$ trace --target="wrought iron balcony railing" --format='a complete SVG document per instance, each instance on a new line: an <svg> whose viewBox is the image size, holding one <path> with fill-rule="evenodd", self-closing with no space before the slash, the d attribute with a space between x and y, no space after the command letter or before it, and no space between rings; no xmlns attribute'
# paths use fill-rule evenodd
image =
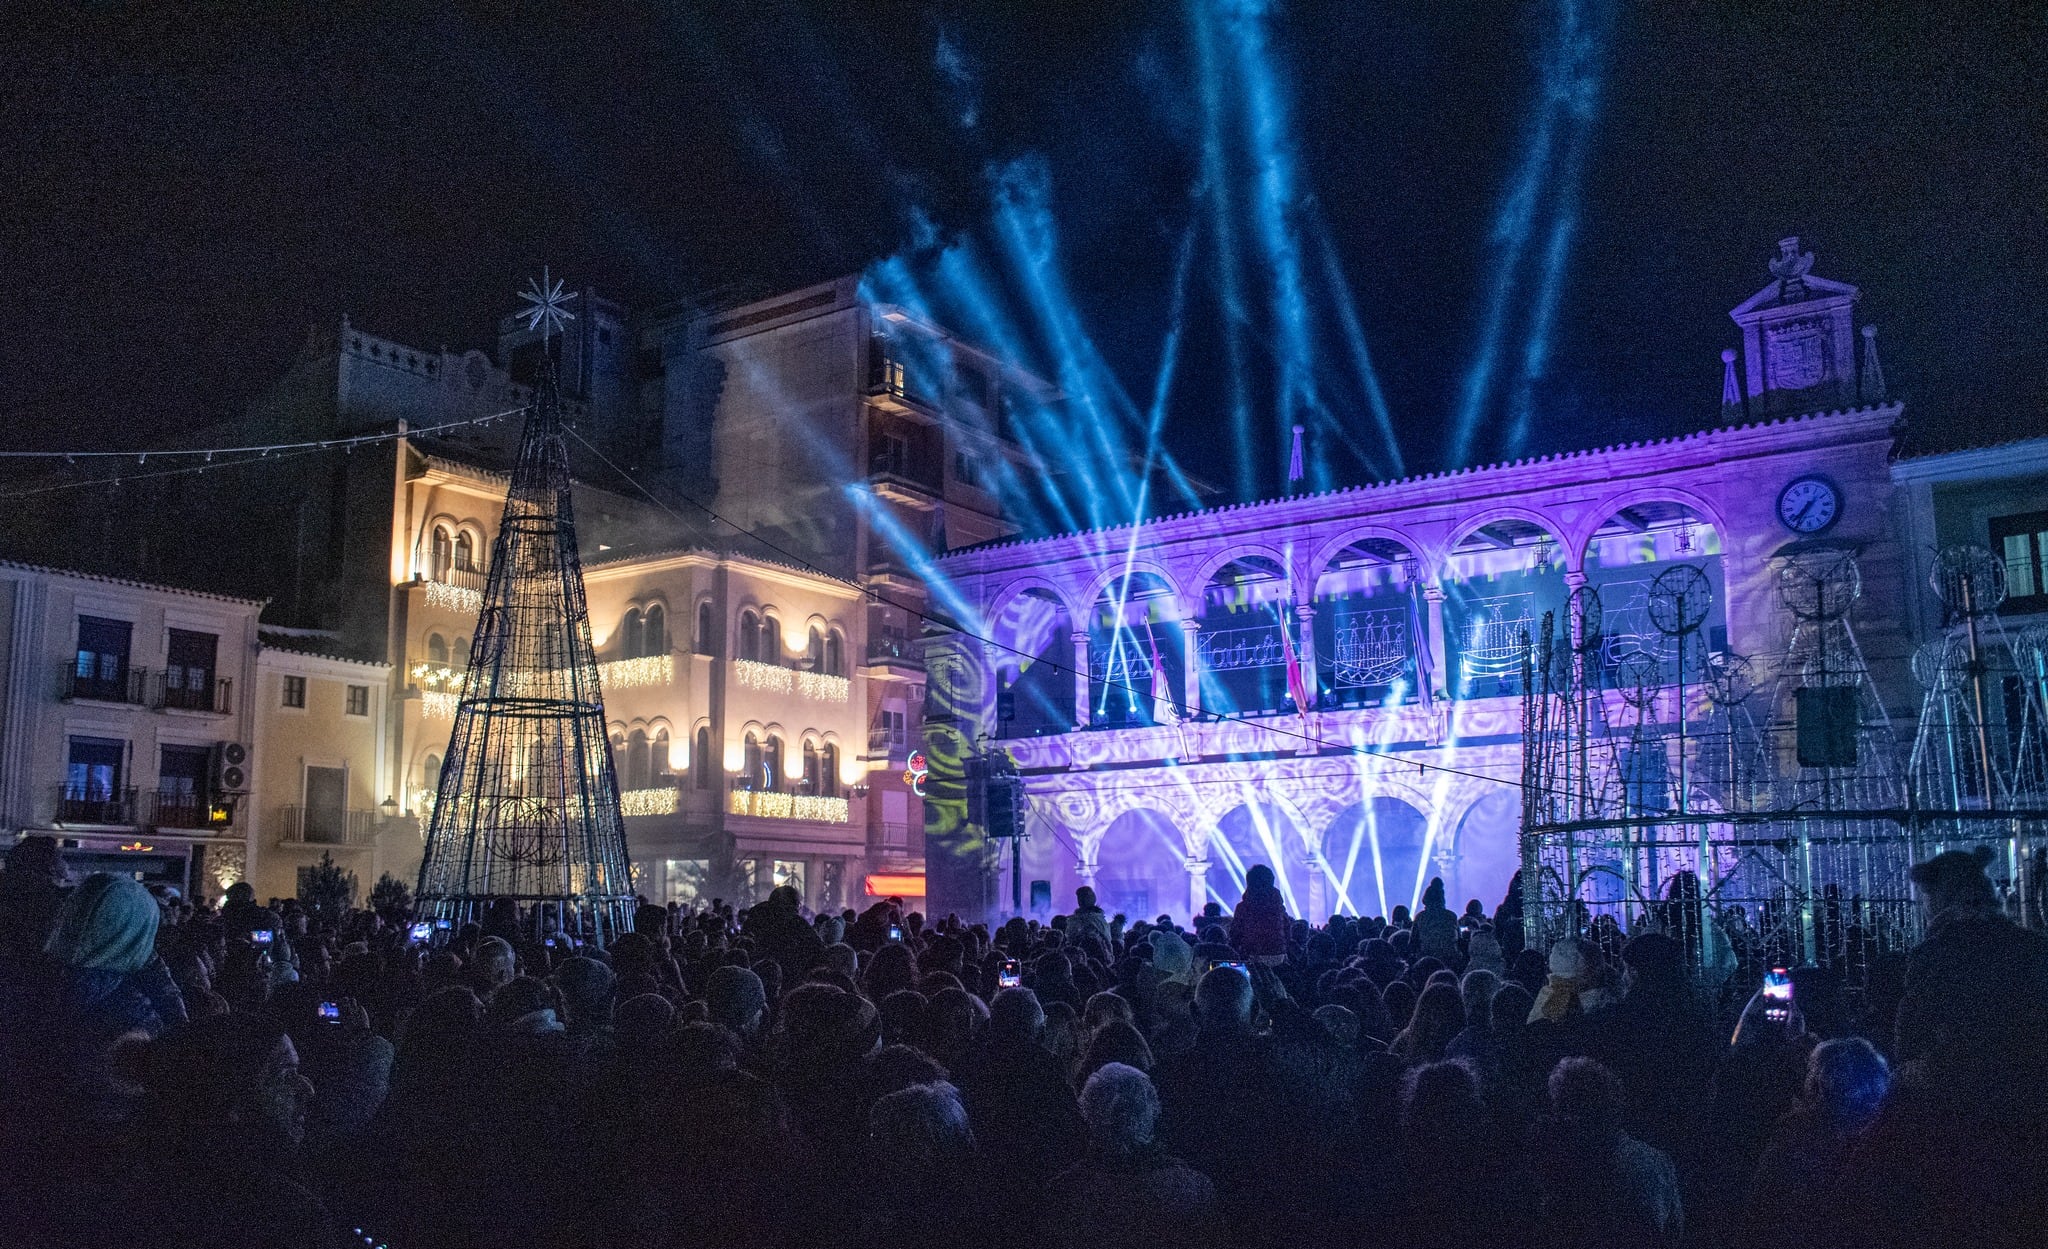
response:
<svg viewBox="0 0 2048 1249"><path fill-rule="evenodd" d="M140 667L124 667L110 674L72 660L59 665L59 697L65 701L88 700L136 705L146 705L149 675Z"/></svg>
<svg viewBox="0 0 2048 1249"><path fill-rule="evenodd" d="M324 845L365 847L375 844L377 812L372 810L287 805L282 808L278 841L280 845Z"/></svg>
<svg viewBox="0 0 2048 1249"><path fill-rule="evenodd" d="M56 792L55 821L61 824L131 827L136 825L136 790L132 788L108 790L91 787L60 786Z"/></svg>
<svg viewBox="0 0 2048 1249"><path fill-rule="evenodd" d="M233 800L177 791L157 791L144 794L146 802L145 821L150 827L201 830L226 829L234 823L236 805Z"/></svg>
<svg viewBox="0 0 2048 1249"><path fill-rule="evenodd" d="M196 680L187 677L174 684L169 674L158 674L154 702L156 708L202 712L224 715L232 713L232 681L226 678L208 677Z"/></svg>

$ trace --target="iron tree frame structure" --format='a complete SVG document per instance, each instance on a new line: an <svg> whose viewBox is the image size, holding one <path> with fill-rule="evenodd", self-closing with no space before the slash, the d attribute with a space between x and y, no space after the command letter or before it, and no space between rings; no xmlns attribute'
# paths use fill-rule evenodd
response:
<svg viewBox="0 0 2048 1249"><path fill-rule="evenodd" d="M522 441L513 471L426 838L417 894L423 912L458 922L480 919L491 906L507 899L530 908L529 924L577 933L601 943L628 928L634 902L615 763L608 734L574 525L565 429L554 361L544 348L545 362L526 413Z"/></svg>

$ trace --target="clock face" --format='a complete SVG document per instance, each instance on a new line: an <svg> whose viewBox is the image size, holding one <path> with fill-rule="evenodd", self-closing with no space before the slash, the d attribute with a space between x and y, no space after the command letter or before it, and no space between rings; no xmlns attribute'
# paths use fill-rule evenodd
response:
<svg viewBox="0 0 2048 1249"><path fill-rule="evenodd" d="M1796 533L1812 535L1827 529L1840 517L1842 499L1838 487L1821 477L1808 476L1795 479L1781 491L1777 504L1778 517L1786 527Z"/></svg>

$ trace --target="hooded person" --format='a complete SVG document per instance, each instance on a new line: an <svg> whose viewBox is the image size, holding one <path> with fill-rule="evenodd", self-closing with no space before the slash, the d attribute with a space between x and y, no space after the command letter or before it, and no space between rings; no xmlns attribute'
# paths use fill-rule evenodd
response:
<svg viewBox="0 0 2048 1249"><path fill-rule="evenodd" d="M1276 885L1274 870L1267 864L1256 864L1247 873L1244 894L1233 913L1229 927L1230 943L1245 960L1274 964L1285 962L1290 924L1283 897Z"/></svg>
<svg viewBox="0 0 2048 1249"><path fill-rule="evenodd" d="M1489 928L1479 928L1474 931L1470 939L1466 967L1467 972L1478 970L1489 971L1499 978L1506 978L1506 966L1499 940Z"/></svg>
<svg viewBox="0 0 2048 1249"><path fill-rule="evenodd" d="M1447 966L1455 965L1458 960L1458 917L1446 904L1446 890L1442 877L1434 877L1424 892L1422 908L1414 917L1413 930L1417 953L1420 958L1435 958Z"/></svg>
<svg viewBox="0 0 2048 1249"><path fill-rule="evenodd" d="M774 888L766 900L746 912L742 930L753 940L758 956L774 960L782 969L784 983L795 984L822 961L827 943L812 924L804 920L801 914L801 896L795 886L784 885Z"/></svg>
<svg viewBox="0 0 2048 1249"><path fill-rule="evenodd" d="M83 1192L89 1160L108 1146L107 1134L132 1115L136 1105L132 1083L117 1075L122 1047L154 1038L185 1016L182 999L154 950L160 908L145 887L132 878L95 872L67 897L38 957L8 961L0 970L0 1127L0 1151L20 1163L0 1175L0 1211L94 1200Z"/></svg>
<svg viewBox="0 0 2048 1249"><path fill-rule="evenodd" d="M1066 918L1067 941L1078 944L1083 938L1090 937L1099 940L1105 949L1113 949L1108 917L1097 901L1097 895L1092 887L1084 885L1076 889L1076 910Z"/></svg>

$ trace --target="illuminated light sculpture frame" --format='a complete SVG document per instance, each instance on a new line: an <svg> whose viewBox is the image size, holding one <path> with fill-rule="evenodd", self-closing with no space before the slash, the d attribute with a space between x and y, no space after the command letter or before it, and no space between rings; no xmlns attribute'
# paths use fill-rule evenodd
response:
<svg viewBox="0 0 2048 1249"><path fill-rule="evenodd" d="M548 358L530 404L482 599L466 674L459 685L451 738L431 809L417 895L425 913L460 921L479 920L493 904L508 899L530 906L532 924L554 923L601 943L626 930L634 902L617 775L609 740L573 518L565 434L553 360Z"/></svg>

